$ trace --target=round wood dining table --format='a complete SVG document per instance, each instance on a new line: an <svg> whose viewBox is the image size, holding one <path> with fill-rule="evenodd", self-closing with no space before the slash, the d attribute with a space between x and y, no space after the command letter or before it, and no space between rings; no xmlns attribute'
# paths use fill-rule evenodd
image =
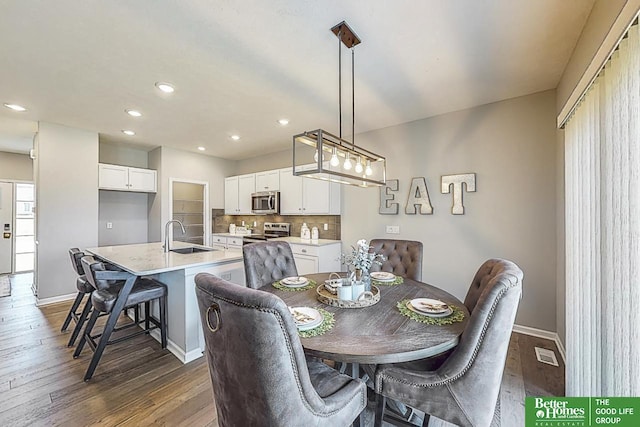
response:
<svg viewBox="0 0 640 427"><path fill-rule="evenodd" d="M332 329L319 336L301 339L305 352L309 355L340 362L364 364L398 363L431 357L455 347L468 321L469 313L463 303L448 292L431 285L405 278L404 283L391 286L378 285L381 299L374 305L362 308L341 308L327 305L317 300L316 287L305 291L280 290L270 285L265 286L260 289L277 295L290 307L304 306L324 309L334 314L335 323ZM466 314L463 321L447 325L432 325L419 322L401 314L396 305L399 301L414 298L433 298L458 307ZM330 273L304 275L316 281L319 287L328 278Z"/></svg>

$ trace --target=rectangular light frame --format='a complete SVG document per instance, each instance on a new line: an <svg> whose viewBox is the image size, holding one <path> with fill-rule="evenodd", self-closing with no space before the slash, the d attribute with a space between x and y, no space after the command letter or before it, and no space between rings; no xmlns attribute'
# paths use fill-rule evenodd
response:
<svg viewBox="0 0 640 427"><path fill-rule="evenodd" d="M293 175L306 177L366 188L374 186L383 186L386 182L386 159L382 156L360 147L350 142L321 129L309 131L293 136ZM324 157L319 155L316 162L311 165L303 161L296 162L297 144L304 144L316 149L320 153L329 153L329 157L333 152L333 148L337 149L339 153L349 153L350 158L355 161L358 157L366 164L367 159L371 162L371 166L378 172L369 177L364 172L357 174L354 167L348 171L343 169L333 170Z"/></svg>

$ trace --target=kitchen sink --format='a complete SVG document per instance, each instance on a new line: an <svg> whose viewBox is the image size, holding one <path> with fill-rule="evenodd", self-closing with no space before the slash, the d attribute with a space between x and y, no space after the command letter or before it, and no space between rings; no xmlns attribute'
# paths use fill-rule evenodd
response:
<svg viewBox="0 0 640 427"><path fill-rule="evenodd" d="M193 247L185 247L187 248L182 248L172 249L169 251L184 254L191 254L195 253L204 252L214 251L215 249L211 248Z"/></svg>

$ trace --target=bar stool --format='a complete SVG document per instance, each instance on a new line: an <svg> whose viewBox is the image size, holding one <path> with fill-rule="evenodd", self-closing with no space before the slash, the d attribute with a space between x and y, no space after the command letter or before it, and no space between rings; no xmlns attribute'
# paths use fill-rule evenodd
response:
<svg viewBox="0 0 640 427"><path fill-rule="evenodd" d="M85 295L90 295L94 289L86 279L81 260L85 253L77 248L70 248L69 254L73 268L78 275L76 282L78 293L61 328L61 332L65 332L73 319L76 325L74 329L67 345L68 347L72 347L87 317L91 306L89 297L81 314L78 313L78 309Z"/></svg>
<svg viewBox="0 0 640 427"><path fill-rule="evenodd" d="M167 346L167 285L150 278L136 277L127 272L107 270L104 263L91 256L84 256L81 261L87 280L94 289L91 298L92 311L80 341L73 355L74 359L79 357L86 342L94 352L92 359L83 380L88 381L92 376L107 345L111 345L142 334L149 334L151 330L159 328L161 335L161 345L164 350ZM134 322L119 327L115 327L119 316L126 308L132 308L143 303L145 308L144 319L140 320L137 315ZM92 335L93 329L98 318L102 313L110 315L102 333ZM144 328L125 336L110 340L110 336L114 332L144 324ZM160 319L153 318L150 308L150 301L159 300L159 311ZM135 281L124 303L118 303L118 298L121 291L127 288L131 281Z"/></svg>

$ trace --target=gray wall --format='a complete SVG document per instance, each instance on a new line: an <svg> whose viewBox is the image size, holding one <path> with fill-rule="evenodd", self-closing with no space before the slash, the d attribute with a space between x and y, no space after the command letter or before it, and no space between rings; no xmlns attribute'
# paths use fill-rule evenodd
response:
<svg viewBox="0 0 640 427"><path fill-rule="evenodd" d="M40 122L36 142L35 180L36 188L36 214L37 264L36 283L39 300L75 293L76 274L71 267L68 252L70 247L96 247L98 242L98 133L70 128L55 124Z"/></svg>
<svg viewBox="0 0 640 427"><path fill-rule="evenodd" d="M359 144L388 157L387 178L400 180L400 190L397 197L403 210L411 177L426 177L434 215L379 215L376 210L379 203L379 190L345 187L343 203L342 240L349 244L361 238L394 237L423 241L424 247L423 280L438 286L460 298L464 297L473 276L481 263L492 257L507 258L517 263L525 273L523 296L517 319L517 324L556 331L556 157L555 90L538 93L358 135ZM464 194L465 215L450 215L452 195L440 193L440 175L476 172L477 192ZM385 235L385 225L400 225L401 235Z"/></svg>
<svg viewBox="0 0 640 427"><path fill-rule="evenodd" d="M233 175L238 175L288 167L292 166L292 150L285 150L285 151L263 155L256 157L242 160L238 160L236 169Z"/></svg>
<svg viewBox="0 0 640 427"><path fill-rule="evenodd" d="M147 233L148 225L148 197L147 193L124 192L99 190L99 199L98 242L100 246L104 246L141 243L147 243L148 239ZM107 229L107 222L112 222L112 229Z"/></svg>
<svg viewBox="0 0 640 427"><path fill-rule="evenodd" d="M378 215L379 190L344 186L342 205L342 240L348 245L361 238L385 237L421 240L425 246L423 279L463 298L474 274L482 262L491 257L502 257L515 261L525 272L524 293L517 319L518 324L556 332L556 251L557 181L556 177L557 153L555 118L556 91L547 91L357 135L358 144L386 156L388 179L400 179L400 190L397 194L401 213L397 215ZM445 174L475 172L477 176L477 193L464 193L465 215L451 216L451 194L440 194L440 177ZM403 213L410 181L414 177L425 177L434 211L433 215L407 215ZM291 150L273 155L267 167L259 167L256 159L239 160L236 174L291 166ZM401 235L385 235L385 225L400 225Z"/></svg>
<svg viewBox="0 0 640 427"><path fill-rule="evenodd" d="M155 194L100 190L99 195L99 222L98 227L99 245L103 246L142 243L148 243L148 220L149 200L155 198ZM133 167L148 168L148 151L126 146L99 142L99 162ZM106 227L107 222L111 222L114 228L108 229Z"/></svg>
<svg viewBox="0 0 640 427"><path fill-rule="evenodd" d="M33 162L28 155L4 152L0 152L0 179L5 179L21 181L33 181Z"/></svg>
<svg viewBox="0 0 640 427"><path fill-rule="evenodd" d="M236 161L227 160L166 147L161 147L149 153L149 167L158 171L158 193L150 204L149 229L148 235L150 241L161 241L164 236L164 225L169 219L169 178L209 182L209 199L211 208L224 208L224 177L235 175Z"/></svg>
<svg viewBox="0 0 640 427"><path fill-rule="evenodd" d="M100 142L99 145L99 161L103 163L142 168L148 168L148 151L122 145L111 144Z"/></svg>

